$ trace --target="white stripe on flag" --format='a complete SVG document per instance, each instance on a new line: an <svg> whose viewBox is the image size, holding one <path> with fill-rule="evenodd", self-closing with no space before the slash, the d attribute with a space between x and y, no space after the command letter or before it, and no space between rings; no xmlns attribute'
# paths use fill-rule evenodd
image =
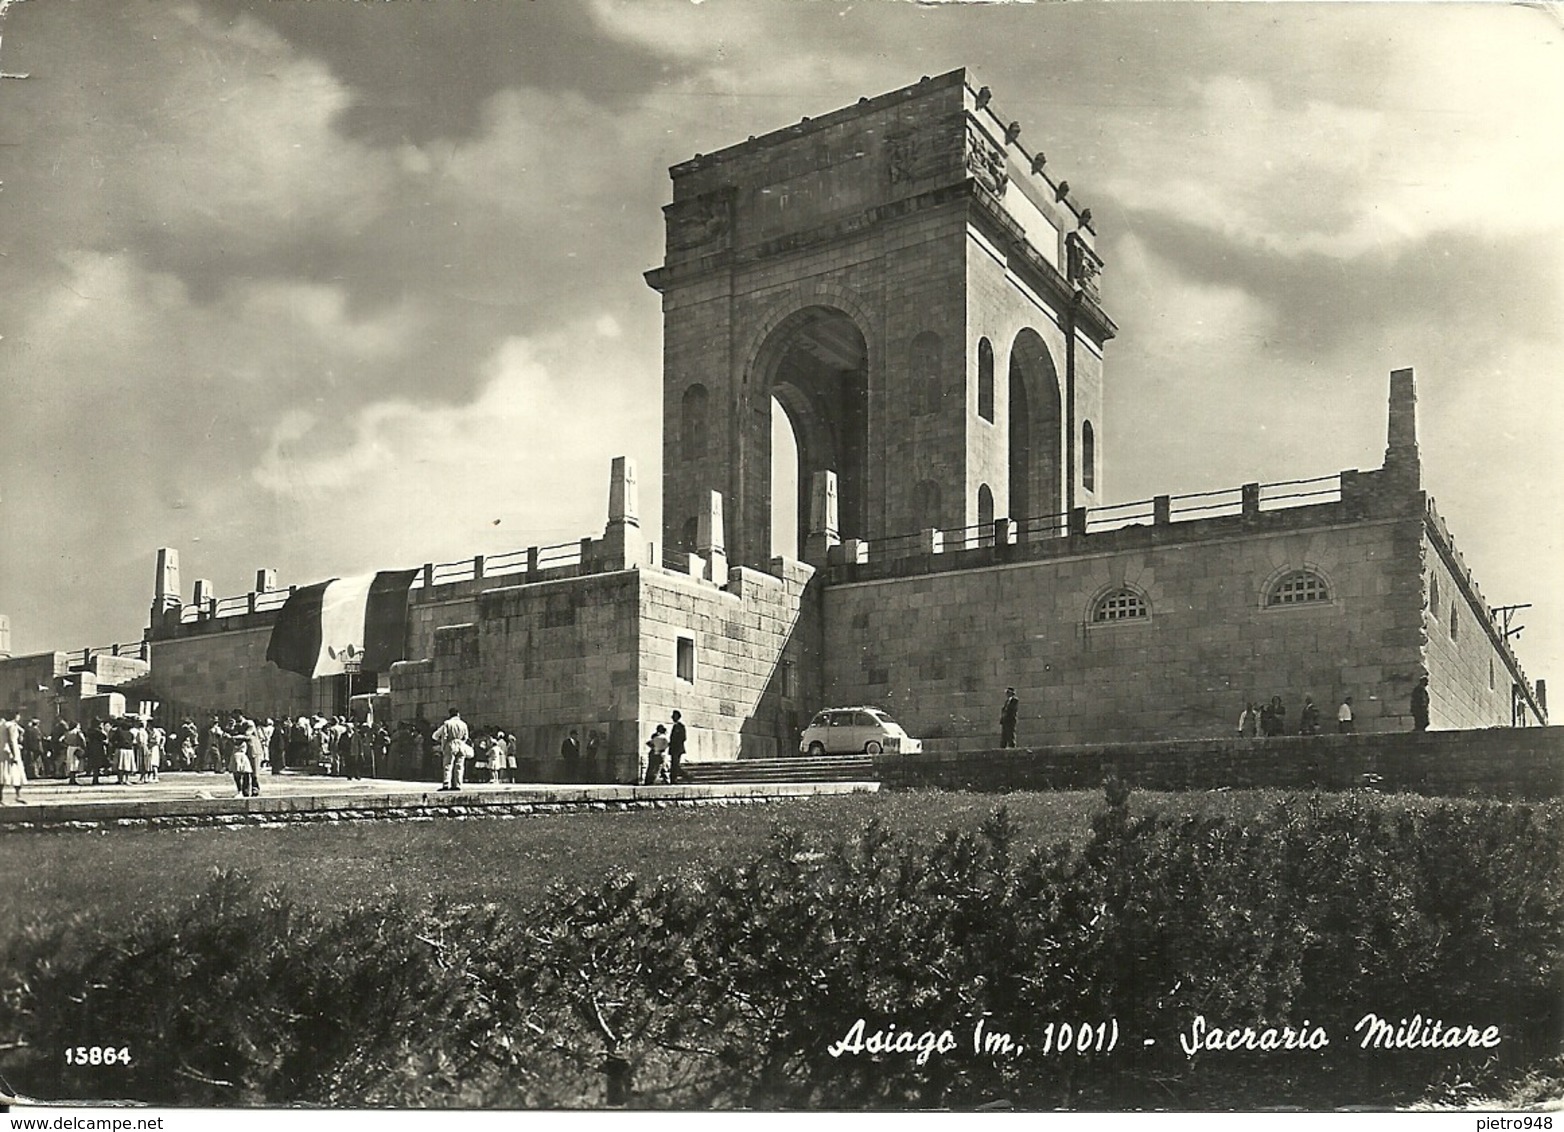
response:
<svg viewBox="0 0 1564 1132"><path fill-rule="evenodd" d="M322 597L321 618L321 647L314 673L315 677L340 675L345 671L341 660L348 645L357 653L362 653L364 646L366 611L369 591L376 575L369 574L336 579L328 585Z"/></svg>

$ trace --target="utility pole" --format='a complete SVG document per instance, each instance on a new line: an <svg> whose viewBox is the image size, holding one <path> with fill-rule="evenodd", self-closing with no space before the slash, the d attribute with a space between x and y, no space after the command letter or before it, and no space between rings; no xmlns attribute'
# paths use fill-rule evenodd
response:
<svg viewBox="0 0 1564 1132"><path fill-rule="evenodd" d="M1511 627L1512 617L1517 612L1531 607L1532 603L1522 603L1490 608L1490 615L1501 621L1503 637L1506 641L1512 637L1518 637L1524 629L1525 625L1518 625Z"/></svg>

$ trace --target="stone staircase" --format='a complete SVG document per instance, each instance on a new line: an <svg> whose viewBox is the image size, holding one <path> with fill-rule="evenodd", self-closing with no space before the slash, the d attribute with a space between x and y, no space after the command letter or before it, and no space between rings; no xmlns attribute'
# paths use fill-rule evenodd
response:
<svg viewBox="0 0 1564 1132"><path fill-rule="evenodd" d="M741 783L777 783L878 781L874 757L866 755L768 758L718 762L683 762L681 772L691 784L707 785Z"/></svg>

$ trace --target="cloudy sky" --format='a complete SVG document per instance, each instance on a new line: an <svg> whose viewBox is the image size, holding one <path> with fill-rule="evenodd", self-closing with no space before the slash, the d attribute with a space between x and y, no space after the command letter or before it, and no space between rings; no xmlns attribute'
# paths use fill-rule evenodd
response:
<svg viewBox="0 0 1564 1132"><path fill-rule="evenodd" d="M669 164L961 65L969 66L1098 219L1106 305L1122 329L1110 348L1103 444L1110 502L1379 466L1389 369L1417 368L1425 478L1492 603L1533 602L1518 649L1531 675L1564 679L1559 437L1564 429L1564 41L1557 7L1429 5L925 5L890 3L406 0L12 0L0 33L0 90L0 597L17 653L139 639L159 545L180 549L186 593L198 576L235 595L269 565L288 583L572 539L601 530L611 456L637 457L648 529L660 523L660 305L640 274L660 262Z"/></svg>

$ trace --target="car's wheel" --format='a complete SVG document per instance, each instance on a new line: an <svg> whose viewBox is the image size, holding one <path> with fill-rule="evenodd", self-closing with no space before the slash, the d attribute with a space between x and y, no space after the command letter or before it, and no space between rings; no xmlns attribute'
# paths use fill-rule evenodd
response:
<svg viewBox="0 0 1564 1132"><path fill-rule="evenodd" d="M819 757L825 755L825 748L821 742L815 741L810 744L808 748L808 754L812 757Z"/></svg>
<svg viewBox="0 0 1564 1132"><path fill-rule="evenodd" d="M877 741L869 741L864 748L866 754L875 755L881 754L883 749L881 743Z"/></svg>

